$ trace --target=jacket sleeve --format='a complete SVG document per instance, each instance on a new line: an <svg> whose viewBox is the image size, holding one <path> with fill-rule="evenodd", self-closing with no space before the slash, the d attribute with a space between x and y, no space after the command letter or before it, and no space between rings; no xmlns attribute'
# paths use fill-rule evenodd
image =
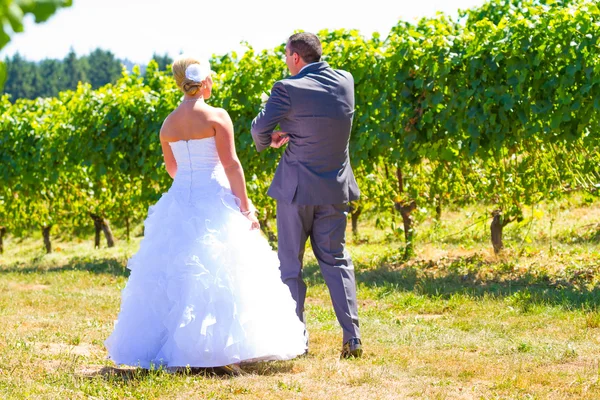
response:
<svg viewBox="0 0 600 400"><path fill-rule="evenodd" d="M280 82L276 82L271 91L271 94L265 106L252 122L251 129L251 133L257 149L259 152L269 147L271 143L271 135L277 124L284 120L291 110L291 103L289 95L284 85Z"/></svg>

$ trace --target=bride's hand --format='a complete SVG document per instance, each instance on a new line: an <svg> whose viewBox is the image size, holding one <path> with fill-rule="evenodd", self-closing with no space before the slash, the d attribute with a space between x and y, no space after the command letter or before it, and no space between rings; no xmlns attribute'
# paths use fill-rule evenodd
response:
<svg viewBox="0 0 600 400"><path fill-rule="evenodd" d="M242 212L242 213L247 219L251 221L251 226L250 230L253 230L260 229L260 224L256 216L255 212L246 213Z"/></svg>

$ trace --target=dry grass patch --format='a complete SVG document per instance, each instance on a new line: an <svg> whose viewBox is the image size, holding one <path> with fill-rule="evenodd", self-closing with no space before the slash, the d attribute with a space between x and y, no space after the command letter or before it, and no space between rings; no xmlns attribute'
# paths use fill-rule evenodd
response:
<svg viewBox="0 0 600 400"><path fill-rule="evenodd" d="M600 399L599 373L600 347L600 252L597 233L600 221L600 204L586 205L576 199L561 206L554 205L527 211L525 222L506 226L506 251L497 257L490 249L487 222L468 227L484 208L445 212L441 224L422 218L417 227L417 257L407 261L402 258L403 240L399 234L377 229L372 221L362 220L359 238L349 237L349 245L356 267L360 319L364 346L364 358L357 360L340 360L341 336L328 292L312 254L307 248L305 275L308 283L307 313L310 355L292 361L244 365L245 375L237 377L218 377L207 374L170 373L115 366L107 360L103 342L111 331L120 306L120 292L127 279L126 260L138 247L140 238L118 243L118 248L93 250L91 241L57 240L55 244L61 251L46 257L40 239L24 240L6 239L6 252L0 259L0 398L15 399L377 399L470 399L491 398Z"/></svg>
<svg viewBox="0 0 600 400"><path fill-rule="evenodd" d="M25 291L39 291L48 289L50 287L49 285L39 284L21 284L17 283L9 282L8 286L8 290Z"/></svg>
<svg viewBox="0 0 600 400"><path fill-rule="evenodd" d="M70 345L62 343L34 343L32 344L37 353L48 355L75 355L85 357L89 357L94 354L98 354L104 351L96 347L86 344L74 345Z"/></svg>

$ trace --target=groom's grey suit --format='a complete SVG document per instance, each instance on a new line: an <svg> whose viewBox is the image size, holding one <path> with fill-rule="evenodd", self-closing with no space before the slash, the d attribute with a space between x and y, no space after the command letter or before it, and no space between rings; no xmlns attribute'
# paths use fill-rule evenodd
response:
<svg viewBox="0 0 600 400"><path fill-rule="evenodd" d="M360 337L359 329L354 269L351 259L345 248L345 234L347 222L348 202L359 198L359 191L350 163L348 146L354 111L354 80L349 72L331 69L325 61L305 66L298 74L275 83L265 107L253 121L251 132L258 151L262 151L270 146L272 133L277 125L289 135L289 141L275 173L268 195L277 200L278 251L282 279L289 287L296 303L298 316L304 322L303 312L306 293L306 286L302 278L302 263L306 240L310 237L313 250L329 290L336 316L343 330L343 342Z"/></svg>

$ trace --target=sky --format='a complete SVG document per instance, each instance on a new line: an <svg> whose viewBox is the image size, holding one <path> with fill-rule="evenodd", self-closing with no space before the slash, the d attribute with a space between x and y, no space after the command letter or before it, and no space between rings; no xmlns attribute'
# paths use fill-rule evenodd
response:
<svg viewBox="0 0 600 400"><path fill-rule="evenodd" d="M169 54L172 58L183 52L205 57L233 52L244 52L244 41L257 50L271 49L285 42L294 31L301 30L317 33L320 29L358 29L366 38L378 31L384 38L399 20L414 22L423 17L432 17L439 11L456 16L458 9L466 9L484 4L484 0L307 0L293 2L284 0L96 0L74 0L70 8L60 9L45 23L35 24L30 16L26 18L24 32L13 34L11 42L0 52L0 58L19 52L26 59L36 61L47 58L63 59L72 47L79 56L88 54L97 47L112 51L117 58L130 60L136 63L146 64L154 54Z"/></svg>

